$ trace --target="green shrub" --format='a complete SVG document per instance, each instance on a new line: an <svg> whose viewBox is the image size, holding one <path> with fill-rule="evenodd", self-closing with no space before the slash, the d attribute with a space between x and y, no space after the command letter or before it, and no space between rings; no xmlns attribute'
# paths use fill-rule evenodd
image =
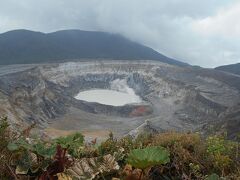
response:
<svg viewBox="0 0 240 180"><path fill-rule="evenodd" d="M62 146L60 147L66 148L68 149L68 153L73 156L78 158L82 145L83 147L84 137L81 133L74 133L76 134L72 134L65 137L60 137L54 140L54 144L58 144Z"/></svg>
<svg viewBox="0 0 240 180"><path fill-rule="evenodd" d="M78 133L46 142L36 137L27 138L25 131L17 133L10 129L7 118L0 118L0 179L9 179L20 178L19 173L24 178L39 178L42 172L59 169L55 172L63 172L64 168L62 164L68 165L69 163L67 154L70 154L74 161L85 162L82 160L96 158L98 164L105 157L112 157L116 165L121 167L118 171L114 171L114 175L110 173L106 178L115 177L121 178L126 176L130 179L139 179L139 171L142 178L149 179L154 179L158 178L165 179L204 179L208 180L213 179L239 179L240 175L239 144L240 143L228 140L223 136L210 136L205 138L196 133L181 133L173 132L161 133L154 135L143 134L137 138L126 137L118 139L113 137L112 132L108 139L99 145L95 144L84 144L84 138L82 134ZM58 165L54 164L58 159ZM83 164L85 169L89 168ZM31 129L31 125L27 130Z"/></svg>

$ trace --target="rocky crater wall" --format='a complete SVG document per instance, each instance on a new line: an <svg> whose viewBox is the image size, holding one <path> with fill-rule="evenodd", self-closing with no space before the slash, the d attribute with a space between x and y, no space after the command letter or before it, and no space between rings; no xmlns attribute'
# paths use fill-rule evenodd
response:
<svg viewBox="0 0 240 180"><path fill-rule="evenodd" d="M125 133L137 127L147 119L156 128L162 130L195 130L200 128L209 123L213 123L220 118L224 120L224 114L234 107L240 102L239 90L237 85L226 83L225 79L231 80L236 83L240 83L240 79L223 74L219 74L225 77L222 82L217 73L204 73L191 67L180 67L152 61L98 61L94 62L87 62L34 65L21 71L1 75L0 84L0 113L8 115L12 120L12 124L29 124L36 121L40 128L44 128L56 122L63 122L67 121L69 117L76 119L75 125L81 129L111 129L116 132ZM144 102L139 104L131 104L117 107L77 100L73 97L80 91L95 89L112 89L111 83L117 80L124 80L128 86L134 90L136 94L142 98ZM68 129L71 129L70 124Z"/></svg>

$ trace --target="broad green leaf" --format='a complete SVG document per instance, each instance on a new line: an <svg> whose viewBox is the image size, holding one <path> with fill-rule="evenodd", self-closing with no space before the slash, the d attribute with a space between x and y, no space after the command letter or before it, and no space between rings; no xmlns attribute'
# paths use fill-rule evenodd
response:
<svg viewBox="0 0 240 180"><path fill-rule="evenodd" d="M32 150L32 146L23 139L21 138L17 140L9 143L8 146L7 146L10 151L14 151L20 149L18 148L22 147L28 150Z"/></svg>
<svg viewBox="0 0 240 180"><path fill-rule="evenodd" d="M33 151L37 153L35 154L37 154L46 158L50 158L54 155L56 151L56 147L54 146L46 147L46 145L42 143L36 143L38 144L34 144L33 147Z"/></svg>
<svg viewBox="0 0 240 180"><path fill-rule="evenodd" d="M55 140L55 143L61 145L61 147L66 148L68 148L68 153L73 156L76 157L78 153L79 149L83 144L84 140L84 136L80 133L76 133L65 137L60 137Z"/></svg>
<svg viewBox="0 0 240 180"><path fill-rule="evenodd" d="M77 133L64 137L60 137L56 139L56 142L62 146L63 148L67 148L69 146L75 146L80 144L81 145L82 145L84 140L84 136L83 135L79 133Z"/></svg>
<svg viewBox="0 0 240 180"><path fill-rule="evenodd" d="M131 151L128 158L128 163L137 168L144 169L151 166L163 164L170 162L170 158L169 157L170 155L168 151L164 148L159 146L154 146L156 147L148 147L144 149L136 149Z"/></svg>
<svg viewBox="0 0 240 180"><path fill-rule="evenodd" d="M15 143L18 144L19 147L22 147L28 150L32 150L32 145L27 142L24 138L21 138L17 140L16 139Z"/></svg>
<svg viewBox="0 0 240 180"><path fill-rule="evenodd" d="M219 180L220 179L218 175L214 173L214 174L209 175L206 179L207 180Z"/></svg>
<svg viewBox="0 0 240 180"><path fill-rule="evenodd" d="M15 143L9 143L7 146L8 150L13 151L18 150L19 146Z"/></svg>

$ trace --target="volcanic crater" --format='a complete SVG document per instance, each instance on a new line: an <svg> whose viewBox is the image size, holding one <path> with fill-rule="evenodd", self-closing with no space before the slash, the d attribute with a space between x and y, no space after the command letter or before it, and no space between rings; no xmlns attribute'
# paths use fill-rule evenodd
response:
<svg viewBox="0 0 240 180"><path fill-rule="evenodd" d="M50 64L30 65L26 66L16 65L0 67L2 69L7 69L7 71L1 71L0 88L0 103L5 105L0 107L0 112L9 116L12 120L12 124L16 127L36 122L39 126L39 130L45 130L53 136L57 134L62 134L74 131L81 131L90 136L105 136L110 130L117 136L121 136L127 134L143 124L146 120L151 123L151 126L160 131L170 130L183 131L190 130L194 131L204 128L207 124L216 123L216 120L220 121L230 114L232 109L238 107L240 101L239 90L240 78L235 76L218 71L192 67L191 66L183 67L176 66L154 61L140 61L100 60L98 61L91 61L71 62L55 64ZM86 92L89 99L89 92L95 92L96 100L90 100L78 97L80 93ZM113 99L120 104L112 104L103 100L108 101ZM99 95L99 90L103 91L106 94Z"/></svg>

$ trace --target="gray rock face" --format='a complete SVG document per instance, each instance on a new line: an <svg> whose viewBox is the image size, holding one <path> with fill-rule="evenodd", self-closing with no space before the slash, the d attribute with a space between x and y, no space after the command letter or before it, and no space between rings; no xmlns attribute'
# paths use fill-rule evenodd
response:
<svg viewBox="0 0 240 180"><path fill-rule="evenodd" d="M140 136L138 135L152 135L156 134L160 132L157 127L156 130L151 123L149 122L151 121L146 120L145 122L135 129L134 129L127 134L126 136L131 136L129 137L136 138Z"/></svg>
<svg viewBox="0 0 240 180"><path fill-rule="evenodd" d="M22 125L37 122L40 128L50 127L59 129L70 130L110 130L119 135L123 135L143 124L146 119L155 127L160 130L176 130L180 131L191 130L198 130L209 125L224 121L226 117L233 116L236 108L240 102L240 77L208 69L198 69L191 67L180 67L152 61L97 61L95 62L78 62L55 64L33 65L29 65L25 67L11 66L0 67L0 113L8 115L11 120L13 125L20 124ZM140 104L133 104L117 107L75 100L74 96L80 91L98 88L110 89L113 81L118 79L126 81L128 86L134 89L135 93L145 101ZM9 68L8 74L4 69Z"/></svg>

